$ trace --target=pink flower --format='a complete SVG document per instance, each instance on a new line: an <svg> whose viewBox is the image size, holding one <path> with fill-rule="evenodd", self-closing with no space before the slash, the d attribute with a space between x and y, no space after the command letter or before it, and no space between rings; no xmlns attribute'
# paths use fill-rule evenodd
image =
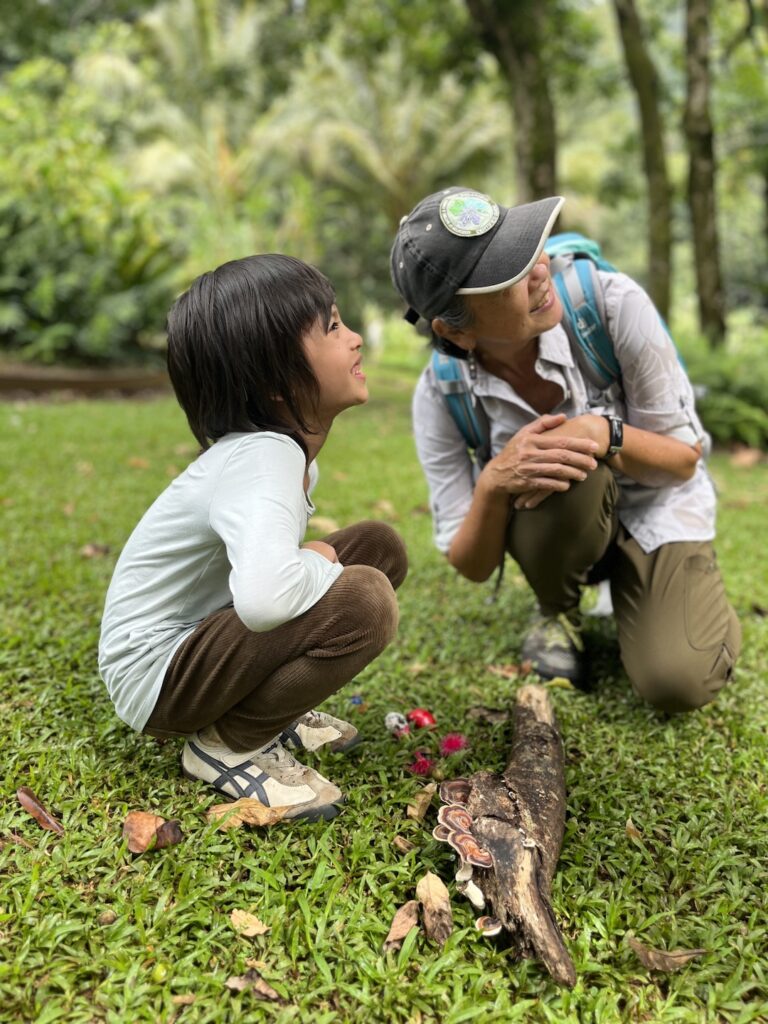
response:
<svg viewBox="0 0 768 1024"><path fill-rule="evenodd" d="M440 742L440 752L442 756L447 756L466 748L468 744L465 736L460 733L448 733Z"/></svg>
<svg viewBox="0 0 768 1024"><path fill-rule="evenodd" d="M415 751L415 761L408 767L408 771L414 774L424 776L430 775L434 766L434 762L421 751Z"/></svg>

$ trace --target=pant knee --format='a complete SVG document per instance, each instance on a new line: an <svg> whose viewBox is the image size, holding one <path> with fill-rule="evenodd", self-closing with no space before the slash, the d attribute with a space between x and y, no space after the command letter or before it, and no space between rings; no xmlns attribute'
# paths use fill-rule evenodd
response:
<svg viewBox="0 0 768 1024"><path fill-rule="evenodd" d="M365 637L372 648L382 650L395 638L399 622L399 607L393 585L383 571L368 565L351 565L346 568L336 584L342 583L347 593L345 620L349 629Z"/></svg>
<svg viewBox="0 0 768 1024"><path fill-rule="evenodd" d="M671 658L646 660L642 668L630 673L633 686L638 695L656 709L669 713L681 713L695 710L711 702L731 678L735 659L725 643L715 654L708 657L682 658L677 662Z"/></svg>

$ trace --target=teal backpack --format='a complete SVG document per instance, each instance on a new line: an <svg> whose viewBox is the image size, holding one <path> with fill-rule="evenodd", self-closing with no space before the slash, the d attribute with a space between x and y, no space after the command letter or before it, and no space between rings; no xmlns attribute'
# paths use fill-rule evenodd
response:
<svg viewBox="0 0 768 1024"><path fill-rule="evenodd" d="M585 377L600 391L604 391L620 378L620 370L607 324L603 292L596 270L615 272L616 268L604 259L598 243L575 232L567 232L550 237L543 250L550 256L552 278L564 309L562 324L569 338L573 352ZM471 393L469 370L467 362L435 350L432 356L433 371L450 413L480 467L490 458L490 431L486 415Z"/></svg>

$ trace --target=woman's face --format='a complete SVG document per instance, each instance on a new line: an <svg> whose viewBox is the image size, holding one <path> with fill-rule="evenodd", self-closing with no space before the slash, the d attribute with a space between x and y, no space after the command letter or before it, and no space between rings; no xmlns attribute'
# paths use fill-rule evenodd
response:
<svg viewBox="0 0 768 1024"><path fill-rule="evenodd" d="M362 370L362 337L348 328L341 320L337 306L333 304L329 323L324 323L319 320L303 339L305 353L319 385L319 397L317 415L321 425L327 427L335 416L349 407L365 403L369 398L365 375Z"/></svg>

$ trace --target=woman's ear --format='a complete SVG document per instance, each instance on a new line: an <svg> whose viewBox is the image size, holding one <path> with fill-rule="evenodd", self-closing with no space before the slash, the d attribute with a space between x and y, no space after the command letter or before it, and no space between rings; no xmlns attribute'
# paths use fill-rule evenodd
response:
<svg viewBox="0 0 768 1024"><path fill-rule="evenodd" d="M475 347L475 343L474 339L470 338L464 330L448 326L445 321L438 317L431 321L431 326L434 333L440 337L445 339L460 348L466 351L473 351Z"/></svg>

